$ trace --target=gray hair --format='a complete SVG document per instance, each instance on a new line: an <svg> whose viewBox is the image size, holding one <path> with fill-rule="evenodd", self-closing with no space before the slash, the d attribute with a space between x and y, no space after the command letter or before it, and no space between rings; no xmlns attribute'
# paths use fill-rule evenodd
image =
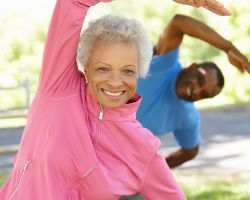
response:
<svg viewBox="0 0 250 200"><path fill-rule="evenodd" d="M148 37L147 31L143 27L139 22L133 19L129 19L121 16L113 15L107 15L89 23L89 27L83 32L80 39L79 44L77 55L77 60L84 68L87 63L90 56L94 49L95 42L99 41L104 42L120 42L133 43L137 46L139 53L139 76L144 77L147 75L149 67L149 63L151 59L152 55L152 46Z"/></svg>

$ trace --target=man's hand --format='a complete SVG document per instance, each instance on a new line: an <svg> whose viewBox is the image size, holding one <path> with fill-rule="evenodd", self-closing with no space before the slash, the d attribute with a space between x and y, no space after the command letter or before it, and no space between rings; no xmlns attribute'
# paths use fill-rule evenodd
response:
<svg viewBox="0 0 250 200"><path fill-rule="evenodd" d="M250 73L250 64L247 58L247 57L242 54L236 49L233 49L229 50L227 54L228 54L228 59L230 63L239 69L242 73L246 71L249 73Z"/></svg>
<svg viewBox="0 0 250 200"><path fill-rule="evenodd" d="M223 16L227 16L231 15L231 12L223 6L224 5L214 0L172 0L178 3L189 5L195 7L203 7L207 9L216 14Z"/></svg>

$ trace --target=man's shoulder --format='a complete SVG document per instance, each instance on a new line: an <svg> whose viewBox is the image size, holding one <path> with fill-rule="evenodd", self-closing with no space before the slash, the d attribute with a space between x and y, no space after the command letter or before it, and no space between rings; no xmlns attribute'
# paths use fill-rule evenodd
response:
<svg viewBox="0 0 250 200"><path fill-rule="evenodd" d="M163 54L154 54L152 58L152 62L160 62L173 63L171 62L175 61L179 59L179 48L175 48L177 49L174 49L170 51Z"/></svg>

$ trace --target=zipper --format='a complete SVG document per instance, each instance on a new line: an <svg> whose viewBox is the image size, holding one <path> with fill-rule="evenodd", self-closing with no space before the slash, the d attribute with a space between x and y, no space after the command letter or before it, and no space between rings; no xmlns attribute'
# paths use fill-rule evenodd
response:
<svg viewBox="0 0 250 200"><path fill-rule="evenodd" d="M20 178L16 187L14 191L11 195L8 200L12 200L14 196L18 191L22 182L24 176L28 168L30 163L31 163L31 160L27 160L24 167Z"/></svg>
<svg viewBox="0 0 250 200"><path fill-rule="evenodd" d="M103 107L100 103L99 106L100 109L98 118L99 118L98 126L97 130L97 134L94 141L94 146L98 143L100 134L100 131L101 127L100 126L102 118L103 120L104 110L106 107Z"/></svg>
<svg viewBox="0 0 250 200"><path fill-rule="evenodd" d="M94 144L93 144L94 146L98 143L100 134L100 125L102 118L103 120L104 109L107 107L103 107L100 103L99 105L100 110L99 114L98 118L99 118L98 126L97 135L94 140ZM99 162L96 163L96 164L85 173L81 176L83 178L87 176L95 169Z"/></svg>
<svg viewBox="0 0 250 200"><path fill-rule="evenodd" d="M99 120L102 120L103 118L103 113L105 108L103 107L101 106L103 105L99 105L100 109L99 116Z"/></svg>

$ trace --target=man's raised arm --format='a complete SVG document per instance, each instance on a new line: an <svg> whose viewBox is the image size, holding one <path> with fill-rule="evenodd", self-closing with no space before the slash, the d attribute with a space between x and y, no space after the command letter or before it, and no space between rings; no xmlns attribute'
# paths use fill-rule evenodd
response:
<svg viewBox="0 0 250 200"><path fill-rule="evenodd" d="M190 17L182 15L175 15L163 32L157 44L157 53L162 54L166 53L170 50L177 48L181 44L184 35L188 35L199 39L219 49L224 51L228 56L229 62L232 64L242 72L246 71L250 72L250 64L246 56L245 56L229 41L223 37L210 27L202 22Z"/></svg>

